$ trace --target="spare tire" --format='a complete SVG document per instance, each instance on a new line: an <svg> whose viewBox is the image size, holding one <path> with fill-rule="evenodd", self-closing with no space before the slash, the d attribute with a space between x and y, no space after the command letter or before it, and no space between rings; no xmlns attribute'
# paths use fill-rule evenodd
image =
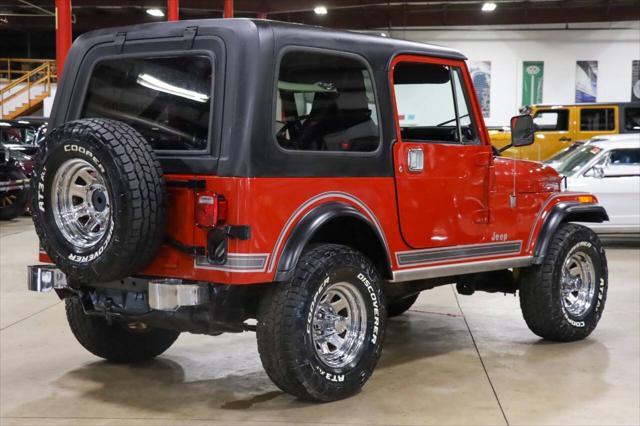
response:
<svg viewBox="0 0 640 426"><path fill-rule="evenodd" d="M166 190L161 168L152 148L136 130L125 123L106 119L84 119L66 123L49 133L32 178L32 208L35 227L43 248L57 266L75 283L103 282L121 279L139 272L152 260L164 237L166 222Z"/></svg>

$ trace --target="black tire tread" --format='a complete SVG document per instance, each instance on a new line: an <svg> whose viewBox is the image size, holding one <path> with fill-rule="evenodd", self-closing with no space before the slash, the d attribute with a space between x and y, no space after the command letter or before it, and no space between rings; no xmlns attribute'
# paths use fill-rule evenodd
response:
<svg viewBox="0 0 640 426"><path fill-rule="evenodd" d="M552 303L555 299L554 276L557 266L557 262L573 234L585 231L593 235L599 252L603 252L600 241L590 229L574 223L563 223L553 236L546 255L542 264L524 269L521 276L520 287L520 305L524 319L531 331L544 339L564 342L580 340L589 335L595 328L598 323L587 323L584 328L576 328L566 321L560 303ZM606 275L606 258L603 265ZM602 300L603 305L606 300Z"/></svg>
<svg viewBox="0 0 640 426"><path fill-rule="evenodd" d="M269 378L282 390L303 400L314 401L331 401L347 397L359 390L345 387L339 390L329 390L328 385L321 388L315 388L298 380L291 370L299 367L291 365L295 348L291 337L296 332L295 325L305 315L302 309L303 301L309 300L314 296L308 287L303 285L316 271L318 265L338 256L356 256L370 268L368 272L377 275L374 266L361 254L348 247L335 244L317 245L303 253L298 263L292 279L286 282L275 283L270 292L261 300L257 333L258 348L261 360ZM381 327L379 336L382 342L385 327ZM381 353L377 352L375 361L376 363ZM380 308L384 310L383 302Z"/></svg>
<svg viewBox="0 0 640 426"><path fill-rule="evenodd" d="M121 363L130 363L146 361L163 353L173 344L180 334L178 331L152 328L143 332L131 332L125 329L124 325L114 323L109 325L103 317L90 316L84 313L80 300L76 297L65 299L66 316L72 332L80 344L90 352L97 356L112 362Z"/></svg>
<svg viewBox="0 0 640 426"><path fill-rule="evenodd" d="M389 318L398 316L403 314L410 309L417 300L420 293L415 293L417 294L407 296L397 300L393 301L387 305L387 315Z"/></svg>

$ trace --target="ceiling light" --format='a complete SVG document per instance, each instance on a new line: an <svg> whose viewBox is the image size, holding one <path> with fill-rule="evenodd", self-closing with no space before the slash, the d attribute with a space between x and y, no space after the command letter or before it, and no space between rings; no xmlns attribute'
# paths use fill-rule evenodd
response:
<svg viewBox="0 0 640 426"><path fill-rule="evenodd" d="M150 9L146 9L146 13L152 16L157 17L161 17L165 16L164 12L160 9L156 8L152 8Z"/></svg>
<svg viewBox="0 0 640 426"><path fill-rule="evenodd" d="M482 6L481 10L485 12L491 12L495 10L497 6L496 3L492 2L485 2Z"/></svg>
<svg viewBox="0 0 640 426"><path fill-rule="evenodd" d="M176 86L168 83L151 75L142 73L138 75L136 82L143 86L154 90L188 99L203 103L207 102L209 98L208 94L201 93Z"/></svg>
<svg viewBox="0 0 640 426"><path fill-rule="evenodd" d="M318 15L326 15L328 12L327 8L324 6L316 6L314 9L314 13Z"/></svg>

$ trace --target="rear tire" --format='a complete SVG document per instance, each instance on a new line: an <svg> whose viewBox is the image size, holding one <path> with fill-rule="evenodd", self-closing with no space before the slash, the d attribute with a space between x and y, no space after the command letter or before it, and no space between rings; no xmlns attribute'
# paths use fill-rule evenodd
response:
<svg viewBox="0 0 640 426"><path fill-rule="evenodd" d="M524 319L532 332L545 339L564 342L584 339L596 328L604 309L608 285L608 276L607 263L604 249L597 235L590 228L570 223L563 223L558 229L553 237L543 264L523 269L520 282L520 303Z"/></svg>
<svg viewBox="0 0 640 426"><path fill-rule="evenodd" d="M84 313L80 300L76 297L65 299L66 313L71 330L80 344L91 353L108 361L119 363L134 363L149 360L163 353L175 342L179 335L178 331L155 328L148 328L142 331L132 331L128 329L126 324L115 321L110 325L104 317L88 315Z"/></svg>
<svg viewBox="0 0 640 426"><path fill-rule="evenodd" d="M389 318L401 315L411 308L418 298L420 293L415 294L411 295L393 301L387 305L387 315Z"/></svg>
<svg viewBox="0 0 640 426"><path fill-rule="evenodd" d="M345 246L327 244L318 246L303 254L290 281L275 284L270 293L261 301L257 331L258 348L264 368L274 383L284 391L304 400L321 401L331 401L345 398L359 391L372 374L381 353L386 316L384 296L381 287L381 279L372 263L360 253Z"/></svg>

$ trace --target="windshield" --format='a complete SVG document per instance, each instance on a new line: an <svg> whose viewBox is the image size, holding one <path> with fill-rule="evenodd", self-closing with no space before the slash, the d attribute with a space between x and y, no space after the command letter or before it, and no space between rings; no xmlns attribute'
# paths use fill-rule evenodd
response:
<svg viewBox="0 0 640 426"><path fill-rule="evenodd" d="M585 145L575 150L564 158L556 168L556 171L562 175L567 176L572 176L581 169L601 152L602 152L602 148L589 145Z"/></svg>

